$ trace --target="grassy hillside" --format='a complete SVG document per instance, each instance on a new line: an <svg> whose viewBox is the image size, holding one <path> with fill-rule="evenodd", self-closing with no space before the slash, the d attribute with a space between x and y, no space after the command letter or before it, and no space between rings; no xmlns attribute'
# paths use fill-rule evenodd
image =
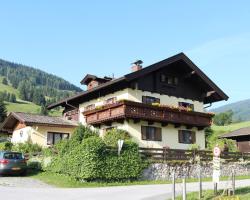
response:
<svg viewBox="0 0 250 200"><path fill-rule="evenodd" d="M249 121L250 119L250 99L246 99L248 100L245 100L233 103L232 104L228 104L224 106L219 107L219 108L213 109L210 111L217 113L225 112L229 110L232 110L234 112L233 119L235 121Z"/></svg>
<svg viewBox="0 0 250 200"><path fill-rule="evenodd" d="M9 85L6 85L2 84L2 81L4 77L2 76L0 76L0 92L8 91L6 92L11 93L12 93L16 95L18 98L19 94L18 90Z"/></svg>
<svg viewBox="0 0 250 200"><path fill-rule="evenodd" d="M235 123L225 126L217 126L213 125L212 128L214 131L220 135L221 134L226 133L242 128L246 127L250 127L250 121L246 121L246 122Z"/></svg>

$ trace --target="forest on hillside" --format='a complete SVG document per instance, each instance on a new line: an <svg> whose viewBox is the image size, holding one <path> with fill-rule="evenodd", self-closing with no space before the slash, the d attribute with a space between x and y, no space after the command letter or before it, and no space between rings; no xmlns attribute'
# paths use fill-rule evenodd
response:
<svg viewBox="0 0 250 200"><path fill-rule="evenodd" d="M61 78L51 74L49 74L41 70L31 67L6 61L0 59L0 76L4 77L1 84L9 85L19 91L19 98L23 100L32 102L38 105L47 105L72 95L78 92L83 91L78 87ZM6 95L7 90L4 94L3 91L0 95L4 100L12 102L16 101L16 97L11 93Z"/></svg>

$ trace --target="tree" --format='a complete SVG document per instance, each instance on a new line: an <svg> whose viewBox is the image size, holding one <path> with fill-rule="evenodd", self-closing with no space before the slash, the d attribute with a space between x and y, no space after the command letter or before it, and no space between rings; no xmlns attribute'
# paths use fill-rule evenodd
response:
<svg viewBox="0 0 250 200"><path fill-rule="evenodd" d="M215 116L213 120L215 125L222 126L227 125L232 123L233 112L234 111L230 110L229 111L217 114Z"/></svg>
<svg viewBox="0 0 250 200"><path fill-rule="evenodd" d="M1 99L0 102L0 123L4 121L7 116L7 111L4 103Z"/></svg>
<svg viewBox="0 0 250 200"><path fill-rule="evenodd" d="M49 113L47 107L44 105L41 106L40 114L47 116Z"/></svg>
<svg viewBox="0 0 250 200"><path fill-rule="evenodd" d="M8 82L6 78L4 77L2 81L2 84L7 85L8 85Z"/></svg>
<svg viewBox="0 0 250 200"><path fill-rule="evenodd" d="M9 101L10 102L15 103L16 101L16 95L14 94L10 94Z"/></svg>

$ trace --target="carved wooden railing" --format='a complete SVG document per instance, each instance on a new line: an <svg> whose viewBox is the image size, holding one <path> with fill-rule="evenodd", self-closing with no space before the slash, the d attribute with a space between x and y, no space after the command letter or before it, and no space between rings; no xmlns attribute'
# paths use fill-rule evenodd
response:
<svg viewBox="0 0 250 200"><path fill-rule="evenodd" d="M148 121L153 122L158 122L166 124L170 123L178 125L186 125L200 127L204 128L210 126L212 121L213 114L197 112L184 110L178 110L178 108L174 108L159 106L155 106L142 103L124 100L113 104L103 106L83 113L86 118L87 124L93 125L97 125L106 122L110 122L121 119L135 119Z"/></svg>

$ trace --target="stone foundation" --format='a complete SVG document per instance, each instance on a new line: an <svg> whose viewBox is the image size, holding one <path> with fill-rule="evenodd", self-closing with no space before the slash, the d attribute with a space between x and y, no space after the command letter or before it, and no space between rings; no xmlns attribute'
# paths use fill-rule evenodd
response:
<svg viewBox="0 0 250 200"><path fill-rule="evenodd" d="M188 178L198 178L199 170L199 165L197 164L185 163L182 164L178 163L154 163L156 164L151 164L148 168L143 171L142 179L145 180L171 180L172 178L172 174L173 170L175 171L175 175L176 179L182 178L185 176ZM235 171L236 176L243 175L250 175L250 163L225 163L221 164L221 176L230 176L232 173L232 169L236 170ZM210 163L208 163L202 164L202 177L212 177L213 169L213 165L211 161Z"/></svg>

